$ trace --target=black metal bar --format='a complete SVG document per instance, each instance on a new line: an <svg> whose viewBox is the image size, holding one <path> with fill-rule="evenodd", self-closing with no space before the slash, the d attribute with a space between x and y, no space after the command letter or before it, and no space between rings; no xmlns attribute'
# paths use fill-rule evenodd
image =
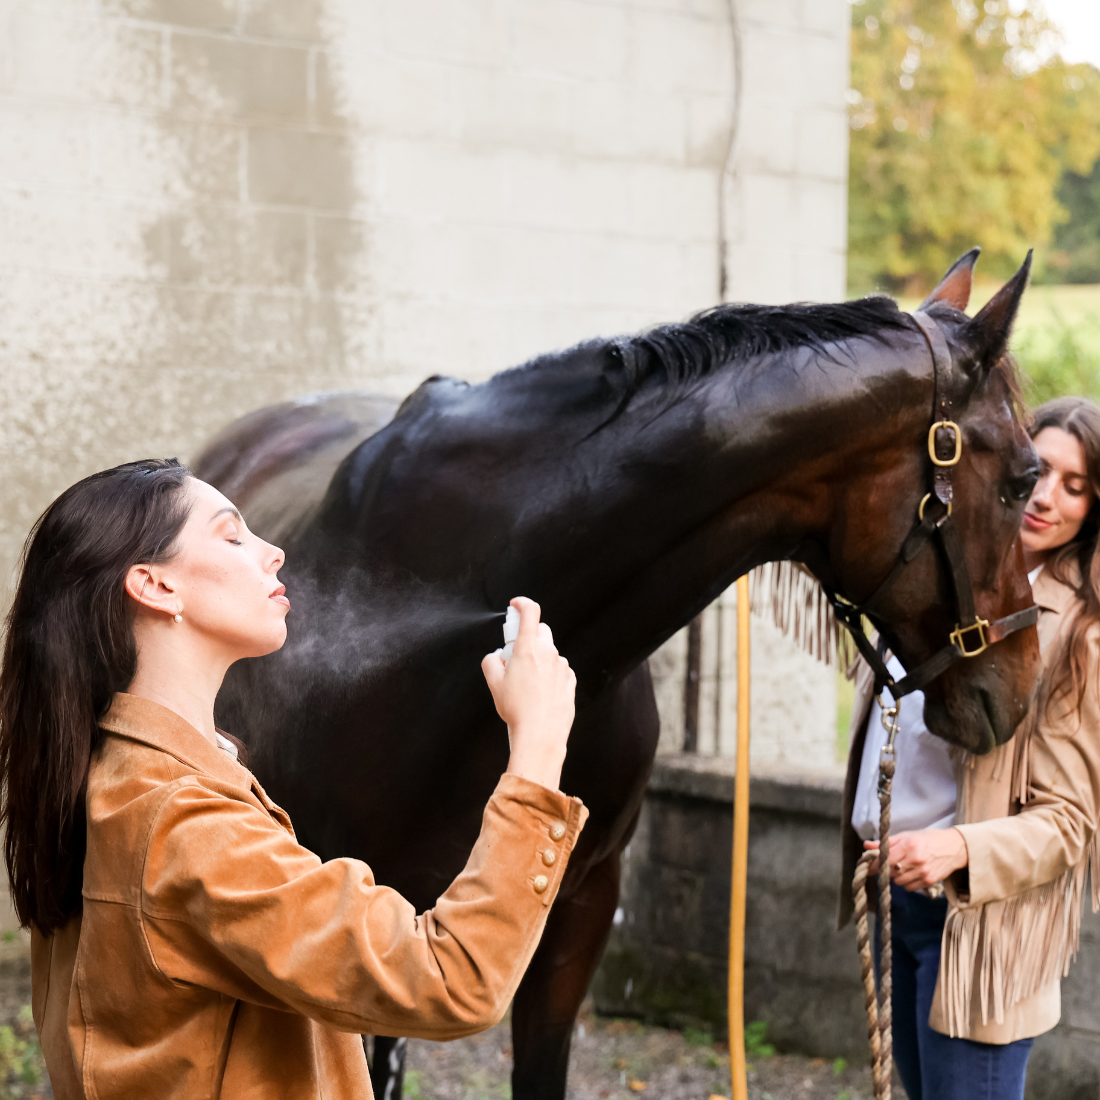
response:
<svg viewBox="0 0 1100 1100"><path fill-rule="evenodd" d="M699 614L688 625L688 641L684 696L684 729L683 752L688 753L698 752L698 740L700 705L700 683L703 615Z"/></svg>

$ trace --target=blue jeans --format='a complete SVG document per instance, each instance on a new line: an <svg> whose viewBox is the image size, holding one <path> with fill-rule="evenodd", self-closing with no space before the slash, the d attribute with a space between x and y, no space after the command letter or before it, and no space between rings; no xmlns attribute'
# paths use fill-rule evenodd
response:
<svg viewBox="0 0 1100 1100"><path fill-rule="evenodd" d="M897 1070L910 1100L1023 1100L1027 1062L1034 1040L1025 1039L1002 1045L949 1037L933 1030L928 1022L937 979L947 907L946 898L934 900L892 884L893 1051ZM879 930L876 920L874 947L876 975L880 964Z"/></svg>

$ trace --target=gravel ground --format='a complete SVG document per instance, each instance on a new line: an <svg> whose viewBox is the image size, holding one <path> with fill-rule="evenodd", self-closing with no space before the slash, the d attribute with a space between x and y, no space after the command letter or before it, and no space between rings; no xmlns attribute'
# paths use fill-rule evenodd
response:
<svg viewBox="0 0 1100 1100"><path fill-rule="evenodd" d="M685 1033L641 1025L635 1021L601 1018L585 1013L579 1021L572 1048L568 1100L724 1100L730 1096L728 1055L723 1044L714 1044L710 1035L689 1030ZM511 1043L507 1021L482 1035L446 1044L410 1040L404 1096L408 1100L510 1100ZM872 1094L869 1069L798 1055L751 1054L748 1077L750 1100L870 1100ZM20 1015L3 1014L17 1048L8 1048L0 1032L0 1100L53 1100L26 1008ZM895 1083L895 1096L904 1097L904 1092Z"/></svg>
<svg viewBox="0 0 1100 1100"><path fill-rule="evenodd" d="M572 1046L568 1100L713 1100L730 1095L728 1054L723 1044L714 1044L710 1035L690 1031L683 1033L642 1025L634 1021L600 1018L587 1013L580 1018ZM477 1037L444 1044L414 1040L409 1043L405 1096L409 1100L510 1100L511 1044L507 1022ZM869 1068L793 1055L770 1055L750 1054L749 1100L870 1100L872 1093ZM905 1096L898 1087L894 1095Z"/></svg>

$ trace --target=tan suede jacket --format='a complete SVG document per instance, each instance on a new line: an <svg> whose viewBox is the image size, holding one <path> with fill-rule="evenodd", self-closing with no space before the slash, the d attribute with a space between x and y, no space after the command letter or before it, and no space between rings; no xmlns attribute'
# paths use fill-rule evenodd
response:
<svg viewBox="0 0 1100 1100"><path fill-rule="evenodd" d="M357 1100L372 1096L360 1032L452 1040L495 1024L504 1013L536 947L587 811L579 801L515 776L503 775L485 810L482 830L465 869L428 912L419 914L392 889L376 885L369 866L350 857L324 862L296 842L288 816L270 801L251 773L170 710L137 697L119 694L102 724L105 736L92 761L87 794L88 845L84 871L83 914L54 936L32 935L33 1014L57 1100L187 1100L210 1097Z"/></svg>
<svg viewBox="0 0 1100 1100"><path fill-rule="evenodd" d="M1090 675L1081 707L1058 706L1048 711L1043 705L1042 684L1027 718L1008 743L979 758L959 751L956 761L958 788L956 823L967 842L969 867L945 883L949 904L937 989L930 1017L931 1026L942 1033L997 1044L1033 1037L1052 1028L1060 1019L1060 982L1076 953L1086 873L1094 860L1100 808L1100 630L1090 633ZM843 817L843 868L840 889L840 925L846 924L852 913L851 878L863 845L850 823L872 699L871 670L862 664L857 679ZM1033 585L1034 597L1041 610L1037 631L1044 663L1056 652L1080 604L1075 592L1043 571Z"/></svg>

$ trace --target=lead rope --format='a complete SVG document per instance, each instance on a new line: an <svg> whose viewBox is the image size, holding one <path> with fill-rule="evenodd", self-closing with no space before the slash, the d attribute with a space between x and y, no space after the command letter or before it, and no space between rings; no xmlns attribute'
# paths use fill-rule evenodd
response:
<svg viewBox="0 0 1100 1100"><path fill-rule="evenodd" d="M878 794L880 802L879 857L878 885L879 889L880 969L881 979L876 993L868 919L868 894L867 879L876 853L867 851L858 862L853 882L857 936L868 1021L868 1034L872 1060L874 1100L890 1100L892 1075L892 945L889 849L892 781L896 764L895 740L898 729L898 705L896 701L890 708L882 707L882 723L888 736L880 755Z"/></svg>

